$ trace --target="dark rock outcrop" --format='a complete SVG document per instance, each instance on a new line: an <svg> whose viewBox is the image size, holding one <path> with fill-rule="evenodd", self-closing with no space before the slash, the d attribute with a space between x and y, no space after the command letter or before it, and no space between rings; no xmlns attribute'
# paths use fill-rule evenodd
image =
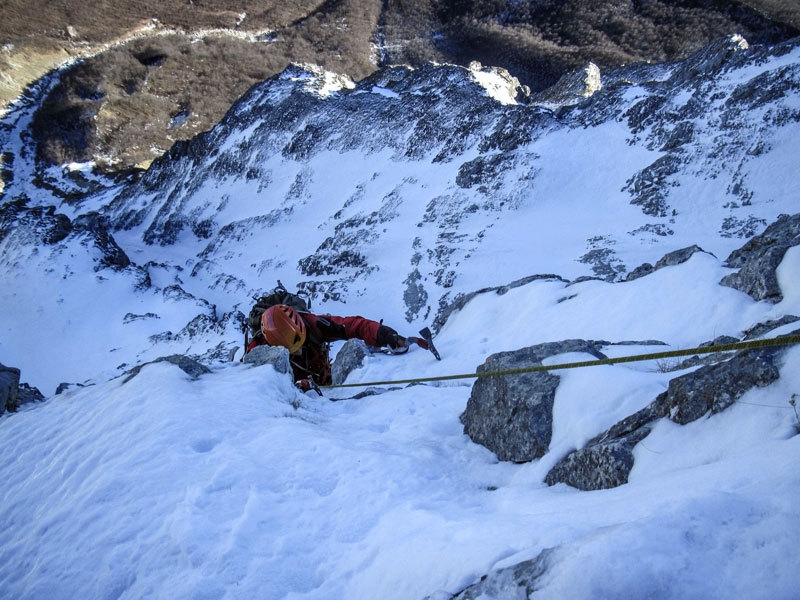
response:
<svg viewBox="0 0 800 600"><path fill-rule="evenodd" d="M149 364L153 364L161 362L168 362L178 367L193 379L197 379L199 376L212 372L209 368L194 359L184 355L170 355L168 356L160 357L154 360L135 367L126 373L123 383L126 383L136 376L143 368Z"/></svg>
<svg viewBox="0 0 800 600"><path fill-rule="evenodd" d="M65 214L55 212L56 206L30 206L27 198L0 205L0 240L8 239L11 245L32 244L46 246L54 246L72 239L78 240L82 245L95 248L97 254L95 259L98 264L96 270L106 267L118 270L127 268L132 264L129 258L116 242L110 231L110 224L108 219L96 212L90 212L79 216L71 221Z"/></svg>
<svg viewBox="0 0 800 600"><path fill-rule="evenodd" d="M631 281L650 274L666 266L673 266L684 263L697 252L704 252L704 250L695 244L691 246L671 252L663 256L654 266L649 263L645 263L631 271L625 279L625 281Z"/></svg>
<svg viewBox="0 0 800 600"><path fill-rule="evenodd" d="M73 222L74 230L88 237L101 254L100 262L102 266L118 269L124 269L131 265L130 259L116 242L110 232L110 223L108 218L96 212L91 212L78 216Z"/></svg>
<svg viewBox="0 0 800 600"><path fill-rule="evenodd" d="M776 359L782 351L780 347L737 352L735 356L726 362L704 367L686 375L671 380L666 395L663 399L670 419L678 424L686 424L695 420L710 412L714 414L726 409L753 387L764 387L778 379L780 375Z"/></svg>
<svg viewBox="0 0 800 600"><path fill-rule="evenodd" d="M35 387L23 382L19 384L17 399L18 407L31 402L39 402L45 400L44 395Z"/></svg>
<svg viewBox="0 0 800 600"><path fill-rule="evenodd" d="M758 301L762 300L777 303L784 298L777 279L776 270L789 248L800 244L800 213L791 216L783 214L761 234L750 239L745 245L731 253L727 259L726 265L740 270L723 278L720 283L748 294Z"/></svg>
<svg viewBox="0 0 800 600"><path fill-rule="evenodd" d="M256 366L271 364L280 373L286 374L292 372L288 350L282 347L261 345L254 348L243 357L243 362L249 364Z"/></svg>
<svg viewBox="0 0 800 600"><path fill-rule="evenodd" d="M781 318L758 324L745 331L745 340L756 339L780 327L799 321L800 317L793 315L784 315Z"/></svg>
<svg viewBox="0 0 800 600"><path fill-rule="evenodd" d="M633 447L649 434L654 421L667 415L666 406L661 400L662 394L658 399L643 409L616 424L606 432L590 441L585 447L572 452L553 467L547 475L545 481L549 485L564 483L582 490L608 489L627 483L629 474L633 466Z"/></svg>
<svg viewBox="0 0 800 600"><path fill-rule="evenodd" d="M16 411L18 407L18 390L20 374L20 369L13 367L8 367L0 363L0 414L6 411Z"/></svg>
<svg viewBox="0 0 800 600"><path fill-rule="evenodd" d="M337 385L343 383L352 371L362 366L364 360L370 353L368 346L362 340L354 338L346 342L339 351L331 366L332 378L332 384Z"/></svg>
<svg viewBox="0 0 800 600"><path fill-rule="evenodd" d="M608 489L626 483L634 462L633 448L649 434L655 421L666 416L677 424L686 424L707 415L724 411L753 387L765 387L779 378L779 361L783 347L770 347L760 349L741 351L725 362L705 366L670 381L667 391L659 395L650 405L616 424L603 434L593 439L583 448L573 451L552 468L544 481L549 485L564 483L582 490ZM799 329L791 335L798 335Z"/></svg>
<svg viewBox="0 0 800 600"><path fill-rule="evenodd" d="M467 294L460 294L451 302L447 303L443 303L433 323L433 332L439 331L452 313L462 309L474 298L478 295L493 292L499 295L503 295L511 290L528 284L534 281L544 280L549 281L553 280L567 283L567 280L555 274L539 274L520 279L503 286L486 287Z"/></svg>
<svg viewBox="0 0 800 600"><path fill-rule="evenodd" d="M555 549L546 549L533 559L524 561L512 566L499 569L484 577L478 582L470 586L453 596L450 600L468 600L534 598L534 594L540 586L540 579L547 571L553 560ZM431 597L425 600L433 600Z"/></svg>
<svg viewBox="0 0 800 600"><path fill-rule="evenodd" d="M20 369L6 366L0 363L0 416L6 411L13 412L26 403L44 400L44 396L37 388L33 387L26 383L20 383Z"/></svg>
<svg viewBox="0 0 800 600"><path fill-rule="evenodd" d="M546 371L510 375L491 375L479 377L473 386L466 409L460 418L465 432L472 440L489 448L502 460L525 462L541 457L548 451L552 433L552 410L555 394L560 378ZM545 358L567 352L584 352L601 359L606 357L593 342L582 340L568 340L563 342L540 344L519 350L491 355L477 370L478 373L498 372L540 365Z"/></svg>

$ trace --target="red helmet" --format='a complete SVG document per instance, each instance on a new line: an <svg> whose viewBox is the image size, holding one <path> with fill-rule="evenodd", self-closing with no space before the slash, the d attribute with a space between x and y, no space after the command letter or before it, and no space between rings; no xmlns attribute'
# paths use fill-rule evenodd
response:
<svg viewBox="0 0 800 600"><path fill-rule="evenodd" d="M265 310L261 318L261 330L268 344L272 346L282 346L287 348L291 354L299 351L306 339L306 326L301 316L292 308L286 305L275 305Z"/></svg>

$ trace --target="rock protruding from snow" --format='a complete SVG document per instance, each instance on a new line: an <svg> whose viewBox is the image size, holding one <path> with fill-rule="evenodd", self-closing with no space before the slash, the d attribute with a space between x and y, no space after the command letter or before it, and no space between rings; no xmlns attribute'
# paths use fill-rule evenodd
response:
<svg viewBox="0 0 800 600"><path fill-rule="evenodd" d="M0 205L0 240L6 240L8 247L39 246L52 246L74 240L85 248L94 248L95 260L98 264L97 270L104 268L119 270L125 269L131 265L131 261L118 244L110 232L110 223L107 218L94 211L83 214L71 220L64 214L56 212L56 206L29 206L30 202L25 198Z"/></svg>
<svg viewBox="0 0 800 600"><path fill-rule="evenodd" d="M626 483L634 463L633 448L649 434L655 421L665 417L681 425L694 421L708 414L716 414L726 409L754 387L765 387L780 378L778 360L784 350L780 346L737 352L731 359L721 363L706 366L671 380L667 390L658 396L650 405L621 421L599 436L588 442L586 446L569 454L551 469L544 481L549 485L564 483L582 490L608 489ZM799 329L791 335L799 334Z"/></svg>
<svg viewBox="0 0 800 600"><path fill-rule="evenodd" d="M664 400L670 419L678 424L687 424L709 413L714 414L726 409L753 387L764 387L778 379L780 375L776 359L781 352L779 347L739 352L726 362L707 366L670 381Z"/></svg>
<svg viewBox="0 0 800 600"><path fill-rule="evenodd" d="M512 566L499 569L489 574L476 583L466 588L448 600L476 600L518 598L533 598L537 589L540 589L541 583L540 579L550 568L554 549L546 549L533 559L524 561ZM435 600L430 597L424 600Z"/></svg>
<svg viewBox="0 0 800 600"><path fill-rule="evenodd" d="M365 358L370 354L369 347L360 339L355 338L347 341L338 352L331 368L333 385L337 385L343 383L352 371L362 366Z"/></svg>
<svg viewBox="0 0 800 600"><path fill-rule="evenodd" d="M38 389L26 383L20 383L20 369L6 366L0 363L0 416L6 411L13 412L23 405L30 402L44 400L44 397Z"/></svg>
<svg viewBox="0 0 800 600"><path fill-rule="evenodd" d="M478 61L473 61L469 66L469 70L476 81L485 89L487 94L502 104L512 105L517 103L517 100L521 95L524 100L530 95L530 89L526 86L522 86L517 78L511 75L506 69L499 67L493 67L485 68Z"/></svg>
<svg viewBox="0 0 800 600"><path fill-rule="evenodd" d="M129 371L123 383L128 381L137 375L146 365L163 362L168 362L178 367L193 379L196 379L204 374L211 373L210 369L196 360L187 356L175 354L158 358L154 360L137 366Z"/></svg>
<svg viewBox="0 0 800 600"><path fill-rule="evenodd" d="M673 266L684 263L697 252L704 252L704 250L696 245L674 251L667 254L658 261L655 266L648 263L643 264L631 271L625 279L625 281L631 281L647 275L666 266Z"/></svg>
<svg viewBox="0 0 800 600"><path fill-rule="evenodd" d="M301 82L304 92L324 98L343 90L350 90L355 88L355 83L346 75L328 71L317 65L308 63L292 63L277 77L284 80L294 82Z"/></svg>
<svg viewBox="0 0 800 600"><path fill-rule="evenodd" d="M243 362L257 366L268 364L273 365L278 372L285 374L292 372L288 350L283 347L278 347L265 345L261 345L254 348L244 356Z"/></svg>
<svg viewBox="0 0 800 600"><path fill-rule="evenodd" d="M500 460L526 462L543 456L548 450L552 434L553 404L560 377L545 371L531 373L490 375L479 377L473 386L466 409L460 418L466 434L475 442L483 445L495 453ZM600 351L595 343L583 340L566 341L540 344L518 350L491 355L477 370L478 373L503 372L542 364L543 359L562 353L587 353L599 359L607 358Z"/></svg>
<svg viewBox="0 0 800 600"><path fill-rule="evenodd" d="M8 367L0 363L0 414L6 411L15 411L18 406L17 399L20 374L20 369L13 367Z"/></svg>
<svg viewBox="0 0 800 600"><path fill-rule="evenodd" d="M740 270L723 278L720 283L748 294L758 301L762 300L777 303L784 298L775 272L789 247L800 245L800 213L791 216L783 214L761 234L750 239L745 245L731 253L727 259L726 265Z"/></svg>
<svg viewBox="0 0 800 600"><path fill-rule="evenodd" d="M654 420L667 416L666 405L660 397L643 409L621 421L602 435L592 440L583 448L573 451L553 467L547 475L545 481L549 485L564 483L583 491L613 488L626 483L634 462L633 448L650 433Z"/></svg>
<svg viewBox="0 0 800 600"><path fill-rule="evenodd" d="M688 82L696 78L701 74L722 71L729 65L732 57L750 48L748 43L740 34L735 34L726 38L713 42L694 54L687 60L682 63L673 75L673 80L677 83Z"/></svg>
<svg viewBox="0 0 800 600"><path fill-rule="evenodd" d="M542 106L551 109L575 105L590 97L602 89L601 73L598 66L590 62L581 70L563 75L555 85L531 97L531 104Z"/></svg>

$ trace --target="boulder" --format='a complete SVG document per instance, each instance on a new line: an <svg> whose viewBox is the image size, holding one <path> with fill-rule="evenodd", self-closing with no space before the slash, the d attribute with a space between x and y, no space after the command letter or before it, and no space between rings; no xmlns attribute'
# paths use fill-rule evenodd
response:
<svg viewBox="0 0 800 600"><path fill-rule="evenodd" d="M7 410L12 412L17 410L18 406L18 390L19 386L20 370L14 367L8 367L0 363L0 414L2 414Z"/></svg>
<svg viewBox="0 0 800 600"><path fill-rule="evenodd" d="M268 364L272 365L279 373L287 374L292 372L288 350L283 347L261 345L254 348L244 356L243 362L257 366Z"/></svg>
<svg viewBox="0 0 800 600"><path fill-rule="evenodd" d="M704 252L704 250L697 245L693 245L688 247L671 252L663 256L655 265L655 270L668 266L673 266L687 262L696 252Z"/></svg>
<svg viewBox="0 0 800 600"><path fill-rule="evenodd" d="M786 325L799 321L800 317L793 315L785 315L780 318L757 324L744 332L746 340L756 339L763 336L773 330Z"/></svg>
<svg viewBox="0 0 800 600"><path fill-rule="evenodd" d="M546 573L554 561L556 549L544 549L536 558L520 562L515 565L498 569L481 578L478 582L466 588L449 598L449 600L479 600L536 598L535 592L543 586L541 579ZM430 596L424 600L435 600Z"/></svg>
<svg viewBox="0 0 800 600"><path fill-rule="evenodd" d="M197 379L201 375L212 372L209 368L194 359L184 355L170 355L168 356L160 357L150 362L139 365L128 371L123 383L127 382L138 374L145 365L163 362L168 362L177 366L193 379Z"/></svg>
<svg viewBox="0 0 800 600"><path fill-rule="evenodd" d="M649 434L654 421L667 415L666 405L663 401L664 393L648 406L617 423L603 434L590 441L584 448L573 451L552 468L545 478L545 482L549 485L564 483L583 491L613 488L626 483L633 464L633 447Z"/></svg>
<svg viewBox="0 0 800 600"><path fill-rule="evenodd" d="M28 383L21 383L18 388L17 402L19 406L32 402L36 402L43 401L45 398L43 394L35 387L30 386Z"/></svg>
<svg viewBox="0 0 800 600"><path fill-rule="evenodd" d="M64 393L69 390L81 388L86 387L84 384L78 383L65 382L61 382L56 388L55 395L59 395Z"/></svg>
<svg viewBox="0 0 800 600"><path fill-rule="evenodd" d="M678 424L685 424L709 414L714 414L726 409L753 387L765 387L779 378L778 361L785 347L770 347L761 349L740 351L727 361L702 367L694 371L671 380L666 391L659 395L650 405L616 424L604 433L588 442L585 447L571 452L549 471L544 481L549 485L564 483L581 490L609 489L626 483L634 462L633 448L649 434L655 421L666 416ZM798 335L799 329L791 335Z"/></svg>
<svg viewBox="0 0 800 600"><path fill-rule="evenodd" d="M723 278L719 283L746 293L758 301L765 300L776 304L784 298L778 282L776 272L788 248L800 244L800 213L791 216L783 214L761 234L750 239L745 245L731 253L727 259L726 266L740 269Z"/></svg>
<svg viewBox="0 0 800 600"><path fill-rule="evenodd" d="M639 278L649 275L655 271L655 267L651 263L645 262L628 273L624 280L627 281L632 281Z"/></svg>
<svg viewBox="0 0 800 600"><path fill-rule="evenodd" d="M525 462L541 457L547 452L552 434L552 411L555 394L560 378L546 371L510 375L491 375L479 377L473 386L466 409L460 418L465 432L473 441L489 448L502 460ZM499 372L542 364L542 360L551 356L568 352L586 352L600 359L605 358L595 343L583 340L569 340L561 342L544 343L519 350L491 355L477 370L478 373Z"/></svg>
<svg viewBox="0 0 800 600"><path fill-rule="evenodd" d="M338 352L332 366L332 384L337 385L343 383L351 372L364 365L364 359L371 353L366 343L359 339L354 338L347 341Z"/></svg>
<svg viewBox="0 0 800 600"><path fill-rule="evenodd" d="M777 380L780 376L776 358L783 350L778 347L737 352L729 361L704 367L670 381L664 402L671 420L682 425L695 420L710 412L714 414L726 409L753 387L764 387Z"/></svg>
<svg viewBox="0 0 800 600"><path fill-rule="evenodd" d="M31 386L27 383L20 383L20 369L13 367L8 367L0 363L0 416L6 411L13 412L23 405L31 402L44 400L43 394L36 388Z"/></svg>

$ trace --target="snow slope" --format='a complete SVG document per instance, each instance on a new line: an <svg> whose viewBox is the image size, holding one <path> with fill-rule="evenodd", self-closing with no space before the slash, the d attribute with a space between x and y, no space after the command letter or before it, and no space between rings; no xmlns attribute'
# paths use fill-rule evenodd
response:
<svg viewBox="0 0 800 600"><path fill-rule="evenodd" d="M800 388L800 347L787 350L780 380L766 389L753 390L727 411L682 427L665 420L638 446L629 484L613 490L586 492L542 484L545 473L565 453L652 400L672 376L645 362L560 372L551 451L539 461L521 465L503 463L464 436L459 418L470 392L470 382L413 386L359 399L329 400L358 390L329 390L327 398L302 395L271 368L230 363L194 380L168 362L149 365L127 382L122 378L65 393L0 421L2 455L16 457L0 465L3 492L0 513L0 588L8 598L398 598L448 597L489 571L535 557L544 549L554 548L539 597L794 598L800 580L794 556L800 537L798 422L787 400ZM800 310L800 254L795 249L782 265L785 305L767 306L713 283L720 268L713 258L699 254L686 263L624 285L589 282L576 286L577 298L558 303L564 283L542 282L491 299L498 323L525 301L530 310L519 315L522 323L601 321L606 307L625 301L628 318L598 323L591 334L638 338L642 321L653 324L647 333L691 342L682 331L734 330L746 321ZM462 371L502 343L485 339L470 343L488 311L483 298L453 316L438 340L445 359L439 364L421 350L402 357L372 356L355 380ZM683 307L667 308L658 298L670 291L683 297Z"/></svg>

